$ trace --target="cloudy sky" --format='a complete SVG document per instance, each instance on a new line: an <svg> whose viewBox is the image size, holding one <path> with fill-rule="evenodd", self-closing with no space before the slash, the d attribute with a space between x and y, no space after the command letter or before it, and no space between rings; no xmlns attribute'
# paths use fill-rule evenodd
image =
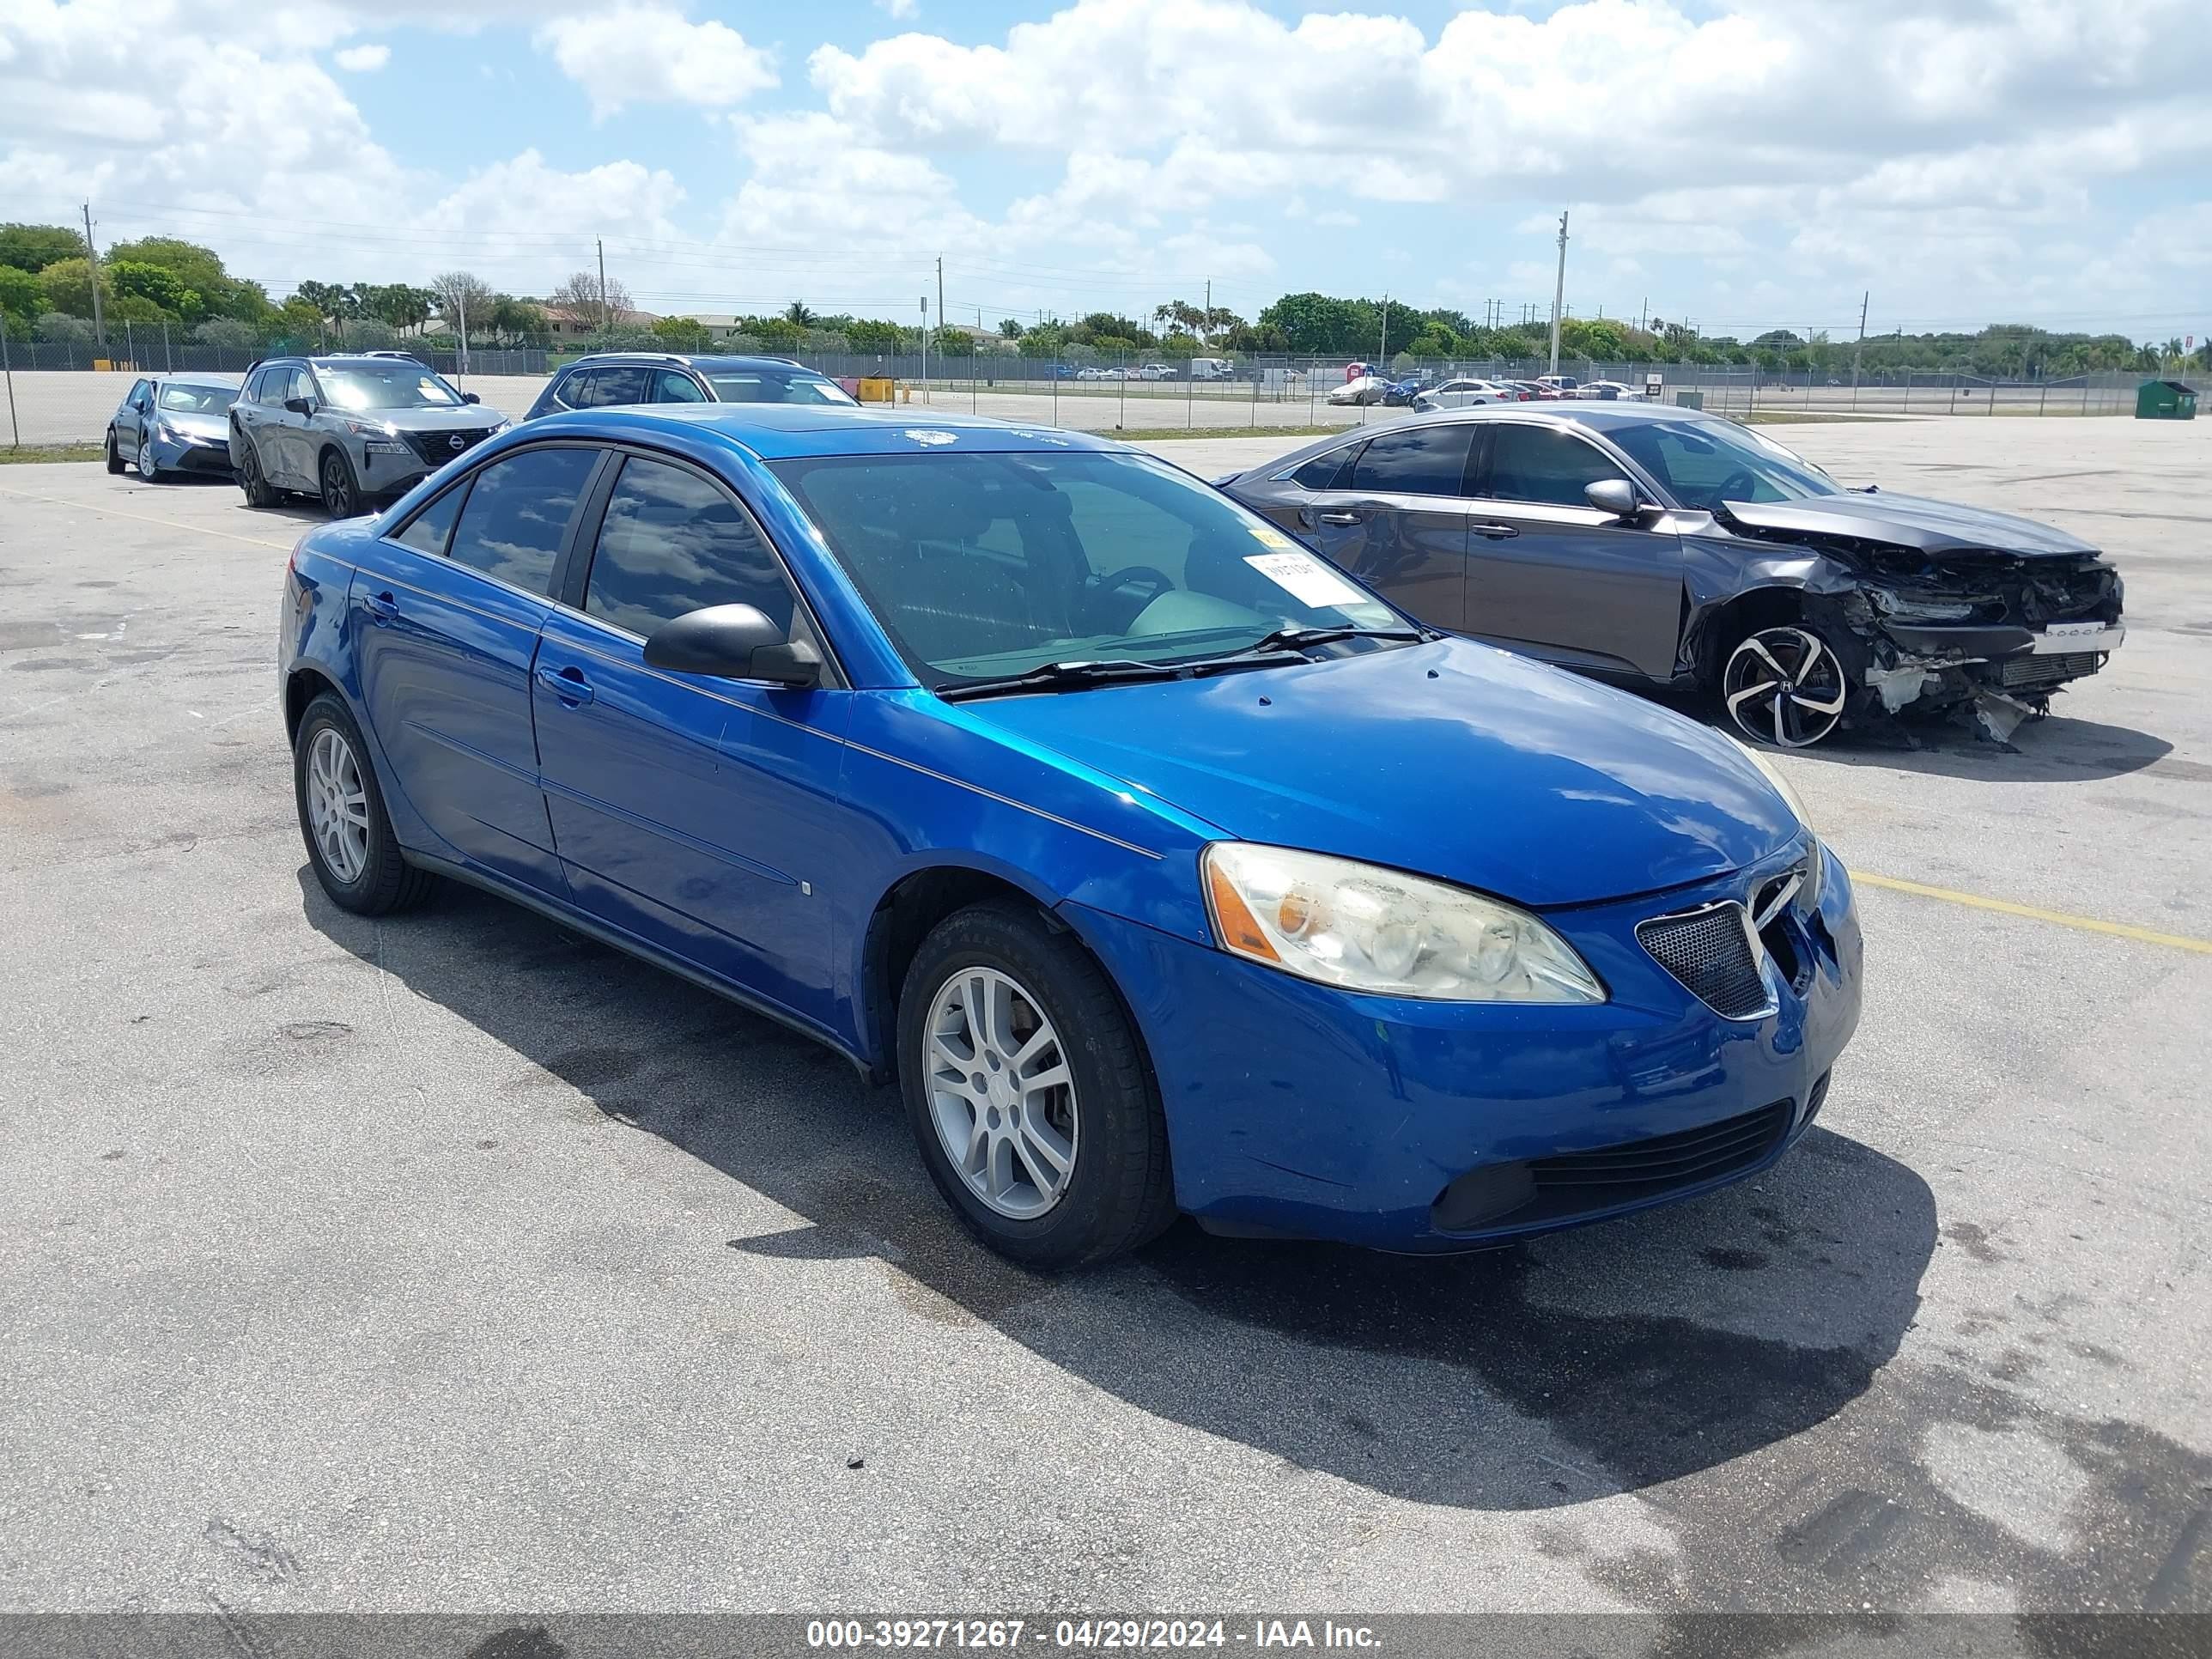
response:
<svg viewBox="0 0 2212 1659"><path fill-rule="evenodd" d="M516 292L540 291L606 246L608 264L650 311L770 309L800 297L817 308L912 318L941 254L952 320L1151 307L1202 289L1248 315L1286 289L1382 295L1468 310L1548 304L1556 213L1573 210L1568 296L1575 314L1655 313L1717 332L1855 325L1865 289L1874 331L2026 320L2157 337L2212 329L2212 33L2204 0L1437 0L1331 13L1257 0L1080 0L1060 9L993 0L265 0L251 6L179 0L0 0L0 219L62 220L88 196L102 239L165 232L209 243L280 297L298 280L410 280L462 264Z"/></svg>

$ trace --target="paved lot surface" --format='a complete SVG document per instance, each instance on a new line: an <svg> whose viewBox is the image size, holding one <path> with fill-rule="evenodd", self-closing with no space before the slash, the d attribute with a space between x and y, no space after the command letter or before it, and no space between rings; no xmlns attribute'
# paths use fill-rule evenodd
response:
<svg viewBox="0 0 2212 1659"><path fill-rule="evenodd" d="M2212 1414L2206 1343L2212 1146L2203 1102L2212 955L1866 885L1866 1018L1817 1130L1771 1175L1703 1201L1492 1256L1437 1263L1215 1241L1182 1227L1133 1262L1066 1283L1027 1278L968 1245L929 1192L890 1098L782 1031L500 902L455 890L427 912L380 925L335 912L304 871L270 673L280 566L306 515L248 513L228 486L144 487L88 466L0 469L0 949L10 968L0 1099L0 1608L1276 1607L2212 1608ZM2002 754L1948 736L1918 753L1854 743L1784 763L1854 868L2197 939L2212 939L2212 512L2203 497L2212 427L1953 422L1789 434L1844 475L2014 507L2101 539L2126 568L2132 635L2115 665ZM1256 454L1220 443L1179 453L1201 473Z"/></svg>

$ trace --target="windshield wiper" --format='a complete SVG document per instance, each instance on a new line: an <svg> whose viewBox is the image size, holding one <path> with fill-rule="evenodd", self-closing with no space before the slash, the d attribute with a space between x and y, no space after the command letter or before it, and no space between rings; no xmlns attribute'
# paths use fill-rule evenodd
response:
<svg viewBox="0 0 2212 1659"><path fill-rule="evenodd" d="M1281 628L1267 634L1233 654L1237 659L1283 650L1297 650L1353 638L1369 638L1413 642L1439 637L1431 630L1408 628L1376 628L1352 625Z"/></svg>
<svg viewBox="0 0 2212 1659"><path fill-rule="evenodd" d="M1050 690L1130 681L1168 679L1188 677L1188 670L1181 665L1146 663L1130 659L1051 661L1019 674L969 681L940 688L937 694L947 702L1036 690Z"/></svg>

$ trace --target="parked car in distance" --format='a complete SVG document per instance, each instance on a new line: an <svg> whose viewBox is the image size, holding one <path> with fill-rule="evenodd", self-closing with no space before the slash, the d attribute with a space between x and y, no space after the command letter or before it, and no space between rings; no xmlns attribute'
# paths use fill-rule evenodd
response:
<svg viewBox="0 0 2212 1659"><path fill-rule="evenodd" d="M1158 362L1149 362L1143 365L1134 372L1137 377L1147 380L1171 380L1176 377L1176 371L1171 365Z"/></svg>
<svg viewBox="0 0 2212 1659"><path fill-rule="evenodd" d="M1234 367L1231 360L1212 357L1194 357L1189 361L1188 374L1193 380L1224 380L1233 378Z"/></svg>
<svg viewBox="0 0 2212 1659"><path fill-rule="evenodd" d="M1565 395L1559 387L1541 381L1516 380L1505 382L1527 392L1530 399L1546 401L1557 400Z"/></svg>
<svg viewBox="0 0 2212 1659"><path fill-rule="evenodd" d="M856 406L856 400L832 379L788 360L753 356L720 356L640 352L590 354L557 370L525 416L526 421L565 410L624 404L719 403L734 404L790 403Z"/></svg>
<svg viewBox="0 0 2212 1659"><path fill-rule="evenodd" d="M1370 374L1363 375L1332 388L1322 400L1328 404L1337 406L1364 406L1381 404L1391 384L1385 378Z"/></svg>
<svg viewBox="0 0 2212 1659"><path fill-rule="evenodd" d="M332 518L346 518L399 492L509 423L416 359L392 354L351 354L272 358L254 363L229 411L228 448L236 476L250 506L270 507L289 493L317 496Z"/></svg>
<svg viewBox="0 0 2212 1659"><path fill-rule="evenodd" d="M173 473L231 476L227 413L238 392L238 383L228 376L183 373L142 377L133 381L109 422L103 443L106 471L116 475L132 466L149 483Z"/></svg>
<svg viewBox="0 0 2212 1659"><path fill-rule="evenodd" d="M1413 401L1413 406L1422 412L1528 400L1528 393L1506 383L1472 378L1448 380L1420 393Z"/></svg>
<svg viewBox="0 0 2212 1659"><path fill-rule="evenodd" d="M1703 688L1747 738L1799 748L1914 704L1970 711L1998 738L2067 684L2100 671L2124 637L2121 578L2094 547L2063 532L1998 512L1879 492L1855 493L1757 430L1698 412L1644 401L1478 408L1322 440L1218 484L1425 622L1583 672L1639 685Z"/></svg>
<svg viewBox="0 0 2212 1659"><path fill-rule="evenodd" d="M1644 394L1640 388L1613 380L1599 380L1582 383L1572 390L1571 396L1577 400L1602 401L1644 401Z"/></svg>
<svg viewBox="0 0 2212 1659"><path fill-rule="evenodd" d="M1537 384L1551 387L1556 393L1563 396L1571 395L1580 384L1575 376L1547 374L1537 378Z"/></svg>
<svg viewBox="0 0 2212 1659"><path fill-rule="evenodd" d="M1317 1236L1411 1252L1461 1250L1682 1198L1766 1168L1811 1121L1858 1016L1860 946L1850 882L1776 774L1739 744L1644 701L1417 624L1231 499L1164 463L1097 437L961 417L789 404L593 409L519 426L377 517L316 528L293 552L280 618L280 683L301 826L319 892L368 915L405 908L446 874L506 896L787 1023L899 1087L923 1164L961 1219L989 1245L1035 1267L1066 1267L1133 1249L1182 1209L1219 1231Z"/></svg>

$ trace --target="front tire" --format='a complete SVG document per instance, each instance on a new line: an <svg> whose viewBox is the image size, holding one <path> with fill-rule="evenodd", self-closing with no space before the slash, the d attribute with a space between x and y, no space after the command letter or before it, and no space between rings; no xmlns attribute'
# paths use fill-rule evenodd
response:
<svg viewBox="0 0 2212 1659"><path fill-rule="evenodd" d="M431 892L435 878L406 863L391 825L365 743L344 703L327 691L313 701L303 714L295 738L295 799L303 839L317 878L334 903L359 915L380 915L416 906Z"/></svg>
<svg viewBox="0 0 2212 1659"><path fill-rule="evenodd" d="M932 1179L969 1229L993 1249L1029 1267L1064 1271L1124 1254L1158 1234L1175 1217L1165 1123L1149 1066L1131 1022L1103 970L1069 934L1051 933L1034 913L1011 902L991 902L957 912L928 935L910 965L898 1006L899 1076L912 1130Z"/></svg>
<svg viewBox="0 0 2212 1659"><path fill-rule="evenodd" d="M349 461L341 450L333 449L325 452L319 473L323 506L331 520L342 520L357 515L362 510L360 489Z"/></svg>
<svg viewBox="0 0 2212 1659"><path fill-rule="evenodd" d="M136 461L138 475L144 483L158 483L162 472L154 452L152 441L142 429Z"/></svg>
<svg viewBox="0 0 2212 1659"><path fill-rule="evenodd" d="M1822 635L1800 623L1763 628L1747 635L1729 655L1722 676L1722 702L1731 722L1744 736L1763 745L1806 749L1826 739L1842 724L1852 690L1842 656Z"/></svg>

